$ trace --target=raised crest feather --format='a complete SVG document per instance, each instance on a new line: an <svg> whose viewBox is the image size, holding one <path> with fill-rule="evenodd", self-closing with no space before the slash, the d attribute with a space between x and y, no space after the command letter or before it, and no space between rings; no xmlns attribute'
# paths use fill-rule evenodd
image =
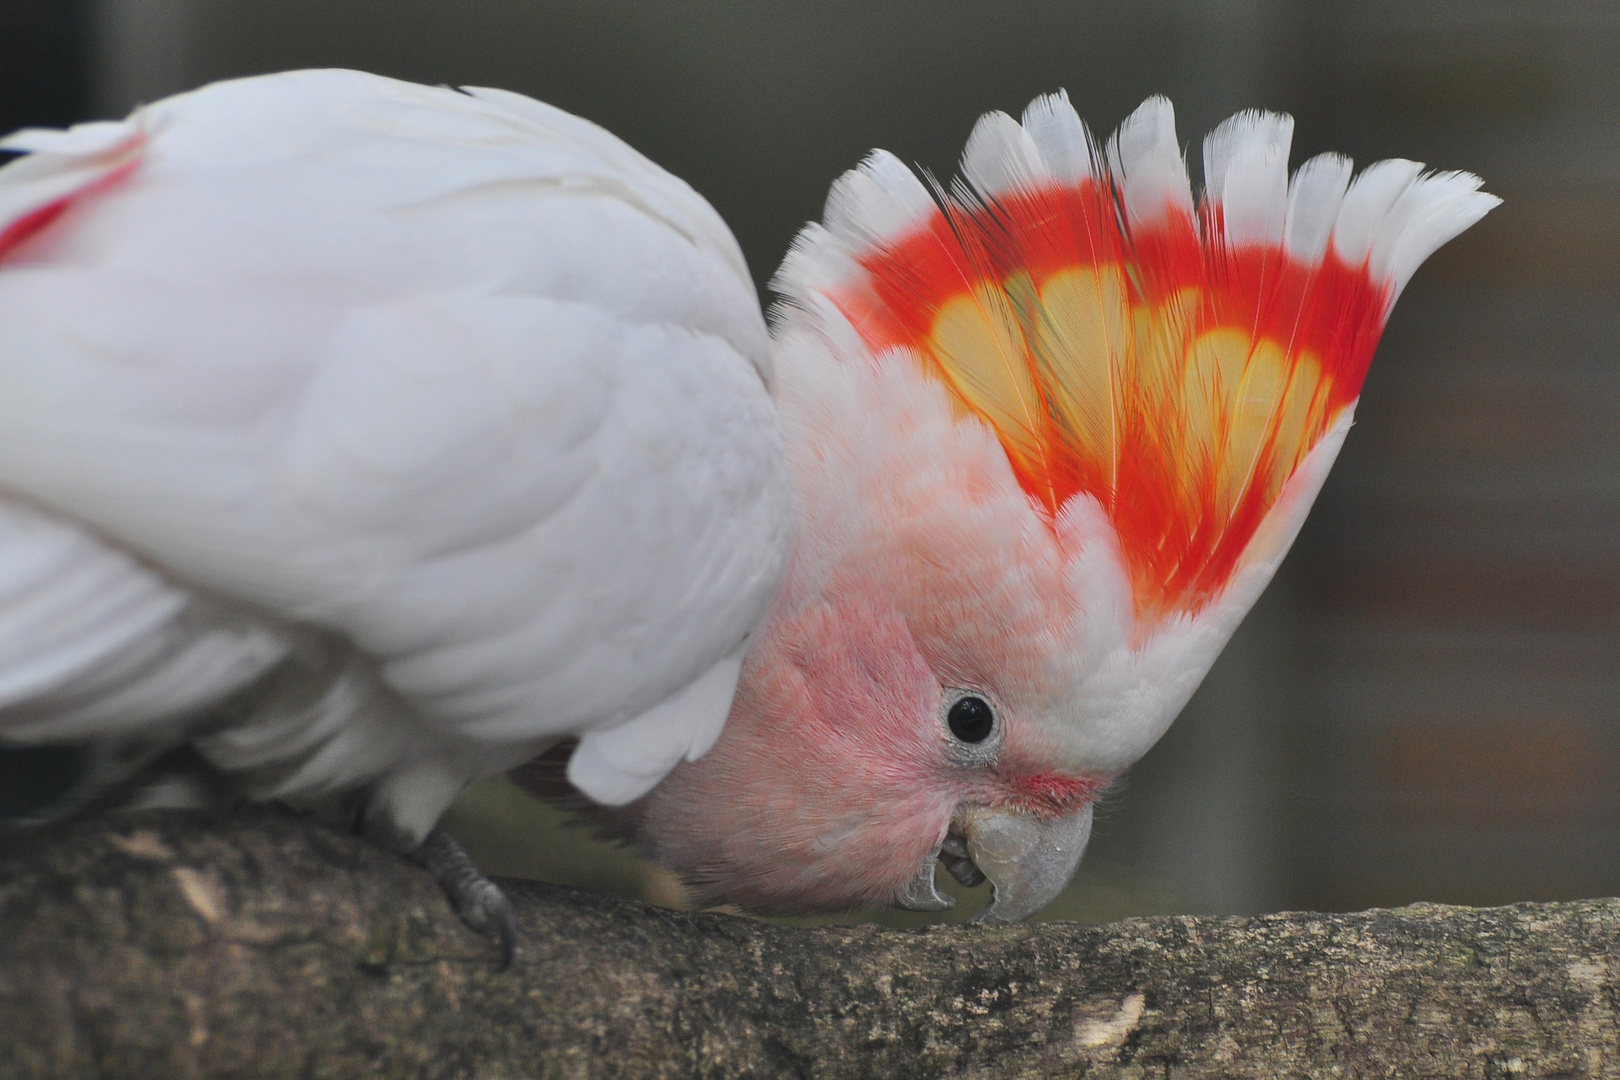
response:
<svg viewBox="0 0 1620 1080"><path fill-rule="evenodd" d="M958 409L994 429L1024 490L1054 524L1076 495L1093 496L1114 525L1129 571L1139 626L1198 611L1219 596L1292 473L1328 430L1353 407L1390 307L1420 262L1499 203L1468 173L1423 174L1421 165L1399 160L1376 163L1353 180L1349 160L1329 153L1308 161L1290 178L1287 167L1293 120L1281 114L1242 112L1219 126L1204 143L1206 191L1195 205L1167 99L1149 98L1100 150L1062 93L1035 99L1020 122L993 112L976 125L963 156L961 181L935 198L890 155L875 155L833 187L825 227L804 232L775 282L789 304L814 311L831 302L875 357L909 357L948 388Z"/></svg>

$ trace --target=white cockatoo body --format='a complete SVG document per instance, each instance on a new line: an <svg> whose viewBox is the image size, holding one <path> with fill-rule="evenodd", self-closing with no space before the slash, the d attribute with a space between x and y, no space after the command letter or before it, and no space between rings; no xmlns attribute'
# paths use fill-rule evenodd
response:
<svg viewBox="0 0 1620 1080"><path fill-rule="evenodd" d="M2 145L30 152L0 173L0 402L0 738L28 743L162 730L189 736L215 765L250 776L263 796L306 796L370 788L372 824L417 842L467 783L508 769L564 736L580 737L573 775L589 795L619 803L646 791L679 759L707 749L726 717L746 641L774 592L788 541L788 484L768 389L770 342L743 259L724 223L698 195L596 126L516 94L427 88L347 71L309 71L222 83L145 107L123 122L19 133Z"/></svg>

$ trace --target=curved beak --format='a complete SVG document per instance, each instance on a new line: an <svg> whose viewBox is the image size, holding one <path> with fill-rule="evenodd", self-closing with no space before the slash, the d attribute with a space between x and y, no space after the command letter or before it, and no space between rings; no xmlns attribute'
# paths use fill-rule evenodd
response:
<svg viewBox="0 0 1620 1080"><path fill-rule="evenodd" d="M993 884L993 901L973 917L974 922L1009 923L1029 918L1051 902L1070 882L1085 850L1093 820L1092 804L1088 803L1075 814L1051 819L1014 811L973 807L961 810L953 822L953 831L961 836L972 865Z"/></svg>
<svg viewBox="0 0 1620 1080"><path fill-rule="evenodd" d="M993 887L993 901L973 917L973 922L1008 923L1022 920L1040 911L1069 884L1085 850L1094 817L1090 802L1074 814L1053 819L1015 811L974 807L959 809L939 849L924 860L902 896L895 901L893 906L916 911L943 911L954 907L954 899L937 891L934 879L936 858L963 886L974 887L988 878Z"/></svg>

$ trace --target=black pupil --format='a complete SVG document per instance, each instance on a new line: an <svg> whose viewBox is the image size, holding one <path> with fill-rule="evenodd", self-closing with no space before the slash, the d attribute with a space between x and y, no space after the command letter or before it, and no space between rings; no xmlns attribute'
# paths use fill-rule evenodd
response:
<svg viewBox="0 0 1620 1080"><path fill-rule="evenodd" d="M977 696L964 696L951 706L947 717L950 730L955 737L965 742L974 743L981 742L991 734L994 721L993 713L987 702Z"/></svg>

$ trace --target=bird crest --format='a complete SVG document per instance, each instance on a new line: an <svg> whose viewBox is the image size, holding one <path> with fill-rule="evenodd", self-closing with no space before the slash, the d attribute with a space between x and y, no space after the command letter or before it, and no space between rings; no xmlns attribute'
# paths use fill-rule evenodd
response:
<svg viewBox="0 0 1620 1080"><path fill-rule="evenodd" d="M1195 205L1167 100L1151 98L1100 147L1060 93L1036 100L1019 123L1001 112L983 117L964 151L961 180L929 192L900 161L879 151L838 183L829 199L825 229L808 229L779 281L791 299L807 286L831 300L877 358L899 351L945 385L956 408L993 428L1023 489L1054 526L1068 501L1083 493L1096 499L1113 524L1127 565L1139 624L1200 610L1220 594L1259 526L1306 455L1355 401L1393 300L1422 259L1497 204L1467 173L1425 175L1415 162L1381 161L1350 182L1350 161L1326 154L1287 174L1290 117L1246 112L1222 124L1205 143L1205 194Z"/></svg>

